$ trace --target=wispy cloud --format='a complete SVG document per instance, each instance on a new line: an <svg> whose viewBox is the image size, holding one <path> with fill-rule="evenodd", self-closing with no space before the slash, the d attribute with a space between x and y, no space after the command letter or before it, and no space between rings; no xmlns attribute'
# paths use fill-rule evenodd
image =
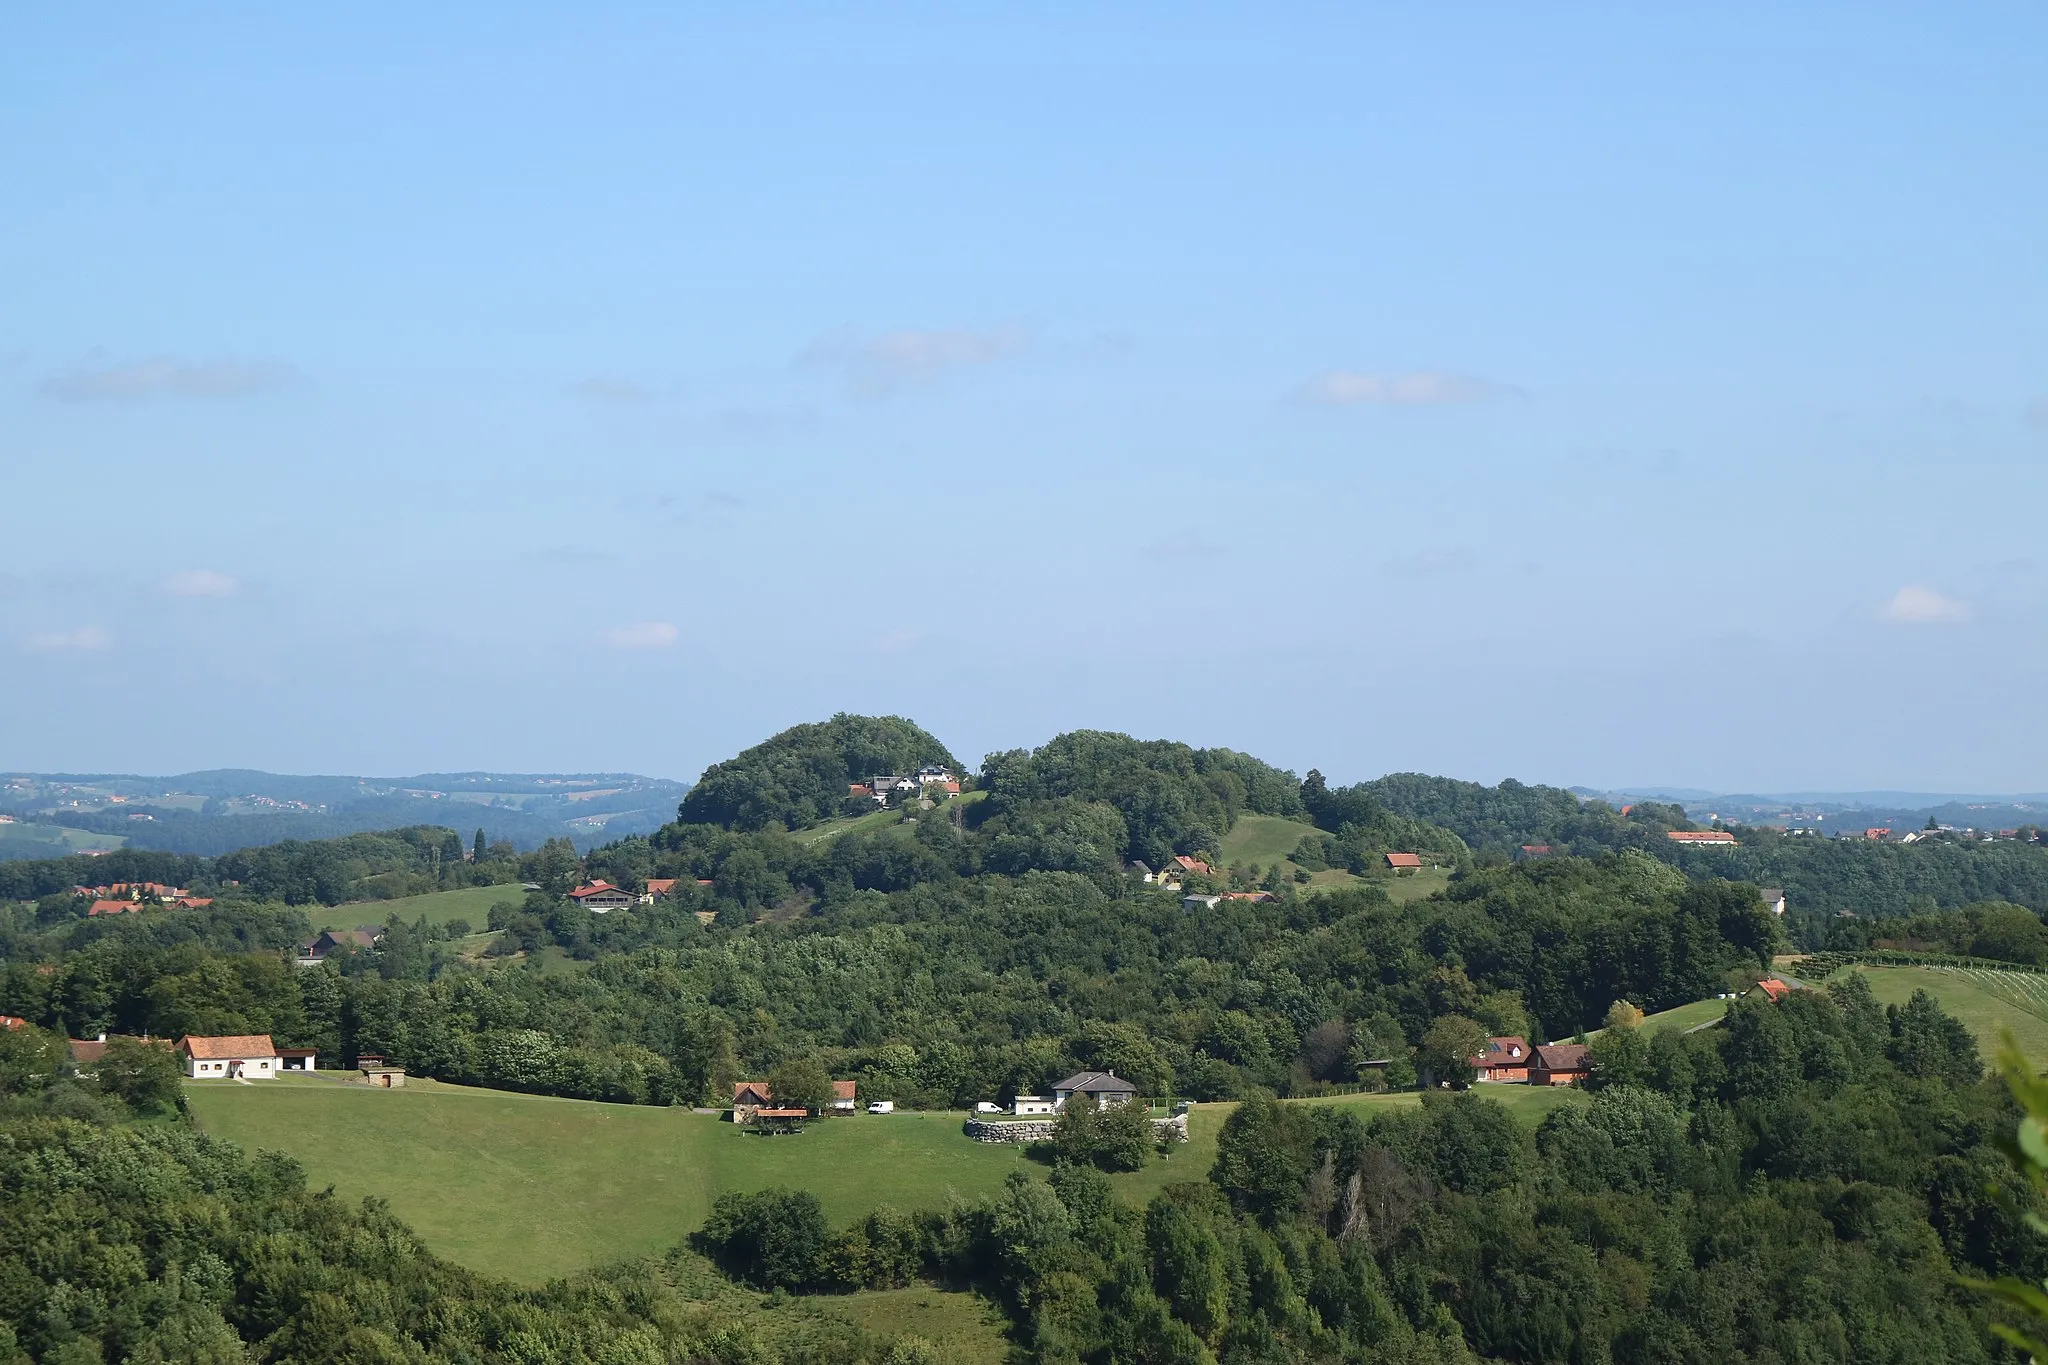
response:
<svg viewBox="0 0 2048 1365"><path fill-rule="evenodd" d="M234 576L202 567L173 572L159 582L158 589L163 595L181 598L207 598L222 599L236 597L240 592L242 586Z"/></svg>
<svg viewBox="0 0 2048 1365"><path fill-rule="evenodd" d="M1909 585L1901 588L1885 606L1882 613L1883 619L1893 624L1908 625L1932 625L1955 624L1970 620L1972 613L1968 604L1922 585Z"/></svg>
<svg viewBox="0 0 2048 1365"><path fill-rule="evenodd" d="M1464 571L1472 567L1476 561L1471 551L1463 548L1430 548L1386 562L1381 566L1385 572L1399 576L1417 577L1442 575Z"/></svg>
<svg viewBox="0 0 2048 1365"><path fill-rule="evenodd" d="M948 371L988 365L1022 352L1028 340L1018 329L988 330L906 330L872 336L838 335L815 342L799 359L802 364L839 370L851 390L864 397L880 396L908 383L928 381Z"/></svg>
<svg viewBox="0 0 2048 1365"><path fill-rule="evenodd" d="M292 387L305 381L298 370L282 363L226 361L200 364L165 357L123 365L78 368L46 379L40 386L41 395L62 402L126 402L166 396L227 398L245 396Z"/></svg>
<svg viewBox="0 0 2048 1365"><path fill-rule="evenodd" d="M644 403L655 397L654 391L633 380L613 377L592 376L570 385L568 391L571 395L588 401L623 405Z"/></svg>
<svg viewBox="0 0 2048 1365"><path fill-rule="evenodd" d="M24 648L33 653L47 654L85 653L103 651L111 646L112 638L106 630L96 626L81 626L74 628L40 632L29 635L23 642Z"/></svg>
<svg viewBox="0 0 2048 1365"><path fill-rule="evenodd" d="M642 651L670 648L679 643L680 633L677 627L671 623L658 621L646 621L612 627L599 631L599 639L613 649Z"/></svg>
<svg viewBox="0 0 2048 1365"><path fill-rule="evenodd" d="M1365 373L1339 370L1329 372L1311 381L1302 392L1308 401L1333 406L1416 407L1462 405L1524 395L1521 390L1497 382L1444 371L1416 371L1393 374Z"/></svg>

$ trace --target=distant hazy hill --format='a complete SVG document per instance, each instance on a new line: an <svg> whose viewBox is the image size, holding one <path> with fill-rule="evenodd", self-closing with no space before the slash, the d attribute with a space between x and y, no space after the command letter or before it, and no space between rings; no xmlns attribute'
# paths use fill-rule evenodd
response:
<svg viewBox="0 0 2048 1365"><path fill-rule="evenodd" d="M319 839L422 823L442 825L531 848L552 837L570 837L580 848L655 829L672 818L688 784L619 773L549 774L454 773L405 777L303 776L224 768L162 777L123 774L0 773L0 810L19 822L9 828L23 836L34 826L119 838L131 847L207 855L289 839ZM0 857L50 857L46 839L0 839Z"/></svg>

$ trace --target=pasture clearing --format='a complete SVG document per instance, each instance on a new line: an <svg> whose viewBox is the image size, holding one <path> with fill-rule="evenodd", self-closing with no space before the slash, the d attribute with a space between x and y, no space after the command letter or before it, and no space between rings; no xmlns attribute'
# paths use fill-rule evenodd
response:
<svg viewBox="0 0 2048 1365"><path fill-rule="evenodd" d="M302 1163L312 1188L384 1199L439 1254L488 1273L530 1285L610 1260L662 1254L701 1224L717 1194L780 1185L813 1190L835 1227L882 1206L906 1211L967 1201L995 1192L1012 1169L1044 1172L1018 1148L976 1143L965 1137L958 1113L907 1113L823 1120L796 1136L765 1138L691 1110L605 1104L445 1085L417 1079L398 1091L343 1084L338 1071L250 1084L194 1082L185 1091L202 1129L249 1149L283 1151Z"/></svg>
<svg viewBox="0 0 2048 1365"><path fill-rule="evenodd" d="M399 918L409 923L423 917L432 925L440 926L458 918L466 920L479 932L486 927L491 906L502 900L522 905L526 893L517 883L449 890L388 900L352 902L333 907L309 906L306 912L315 930L343 929L366 925L382 925Z"/></svg>
<svg viewBox="0 0 2048 1365"><path fill-rule="evenodd" d="M900 1289L862 1292L840 1296L814 1296L807 1301L822 1310L850 1320L873 1334L889 1337L915 1337L933 1344L940 1359L954 1365L1002 1365L1008 1357L1008 1344L1003 1334L1008 1326L997 1307L974 1294L916 1285Z"/></svg>
<svg viewBox="0 0 2048 1365"><path fill-rule="evenodd" d="M605 1104L455 1086L415 1078L402 1090L378 1090L343 1083L339 1071L255 1083L191 1082L185 1091L202 1129L249 1149L282 1151L300 1162L315 1190L331 1185L345 1198L383 1198L439 1255L520 1283L537 1283L611 1260L662 1254L699 1226L719 1193L778 1185L812 1190L836 1227L883 1206L902 1211L954 1205L997 1192L1010 1172L1048 1173L1020 1147L973 1142L962 1132L963 1113L915 1112L821 1120L797 1136L765 1138L691 1110ZM1141 1204L1169 1184L1206 1179L1233 1103L1196 1105L1190 1116L1190 1142L1138 1171L1109 1177L1122 1198ZM1581 1092L1499 1084L1474 1088L1532 1127L1557 1106L1582 1098ZM1415 1106L1421 1096L1408 1092L1302 1099L1289 1104L1330 1104L1359 1112Z"/></svg>
<svg viewBox="0 0 2048 1365"><path fill-rule="evenodd" d="M1987 1064L1995 1058L2003 1030L2010 1029L2024 1054L2037 1065L2048 1064L2048 974L1975 968L1857 964L1847 969L1864 974L1876 998L1883 1004L1904 1004L1916 989L1926 989L1946 1010L1970 1029Z"/></svg>

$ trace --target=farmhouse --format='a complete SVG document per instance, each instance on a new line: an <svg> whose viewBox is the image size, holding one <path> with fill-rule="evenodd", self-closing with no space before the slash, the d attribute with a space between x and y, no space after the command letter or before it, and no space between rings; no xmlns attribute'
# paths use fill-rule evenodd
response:
<svg viewBox="0 0 2048 1365"><path fill-rule="evenodd" d="M1012 1114L1021 1117L1050 1115L1056 1112L1057 1105L1053 1099L1044 1096L1028 1095L1019 1095L1014 1098L1012 1105Z"/></svg>
<svg viewBox="0 0 2048 1365"><path fill-rule="evenodd" d="M1786 908L1785 891L1781 888L1763 888L1759 893L1765 906L1777 915L1784 915Z"/></svg>
<svg viewBox="0 0 2048 1365"><path fill-rule="evenodd" d="M1184 855L1176 855L1169 870L1179 872L1206 876L1211 875L1212 870L1206 862Z"/></svg>
<svg viewBox="0 0 2048 1365"><path fill-rule="evenodd" d="M629 907L638 901L635 895L600 879L587 885L578 887L569 893L570 898L594 913L607 913L612 910Z"/></svg>
<svg viewBox="0 0 2048 1365"><path fill-rule="evenodd" d="M732 1108L734 1123L750 1123L762 1118L808 1117L807 1111L799 1109L780 1109L776 1107L770 1085L764 1081L744 1081L734 1083ZM831 1107L834 1114L854 1114L858 1109L857 1082L853 1080L834 1080Z"/></svg>
<svg viewBox="0 0 2048 1365"><path fill-rule="evenodd" d="M1127 1080L1116 1077L1112 1071L1082 1071L1058 1082L1054 1088L1055 1108L1063 1108L1074 1095L1087 1095L1100 1107L1118 1106L1137 1098L1137 1087Z"/></svg>
<svg viewBox="0 0 2048 1365"><path fill-rule="evenodd" d="M1738 842L1732 833L1720 830L1707 831L1668 831L1666 837L1671 841L1689 846L1721 848L1732 848L1738 846Z"/></svg>
<svg viewBox="0 0 2048 1365"><path fill-rule="evenodd" d="M304 947L297 961L302 966L318 965L337 949L344 948L366 951L373 947L380 936L377 930L367 925L351 930L325 930Z"/></svg>
<svg viewBox="0 0 2048 1365"><path fill-rule="evenodd" d="M1529 1078L1531 1050L1525 1039L1518 1036L1489 1037L1485 1050L1467 1060L1475 1073L1475 1080L1486 1082L1526 1082Z"/></svg>
<svg viewBox="0 0 2048 1365"><path fill-rule="evenodd" d="M273 1077L279 1068L280 1056L269 1035L187 1036L178 1041L177 1050L186 1061L186 1074L192 1078L237 1079L265 1079Z"/></svg>
<svg viewBox="0 0 2048 1365"><path fill-rule="evenodd" d="M1589 1047L1578 1044L1548 1044L1533 1048L1528 1074L1529 1084L1543 1086L1565 1086L1582 1082L1590 1075Z"/></svg>
<svg viewBox="0 0 2048 1365"><path fill-rule="evenodd" d="M139 902L126 899L97 899L92 902L88 909L88 916L95 916L128 913L138 913L142 908Z"/></svg>
<svg viewBox="0 0 2048 1365"><path fill-rule="evenodd" d="M11 1031L28 1027L28 1022L24 1017L0 1014L0 1028Z"/></svg>
<svg viewBox="0 0 2048 1365"><path fill-rule="evenodd" d="M641 898L642 903L651 904L665 899L672 892L677 880L673 878L649 878L645 884L646 891Z"/></svg>
<svg viewBox="0 0 2048 1365"><path fill-rule="evenodd" d="M1389 869L1398 872L1419 870L1423 865L1419 854L1405 852L1389 852L1384 855L1385 866Z"/></svg>

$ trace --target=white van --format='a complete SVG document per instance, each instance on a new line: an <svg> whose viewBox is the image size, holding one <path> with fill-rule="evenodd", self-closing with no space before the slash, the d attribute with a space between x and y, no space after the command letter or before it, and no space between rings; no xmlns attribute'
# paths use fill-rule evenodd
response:
<svg viewBox="0 0 2048 1365"><path fill-rule="evenodd" d="M880 1100L869 1103L867 1113L874 1115L886 1115L894 1112L894 1101Z"/></svg>
<svg viewBox="0 0 2048 1365"><path fill-rule="evenodd" d="M983 1101L975 1104L975 1113L979 1115L999 1115L1005 1112L1002 1106L991 1102Z"/></svg>

